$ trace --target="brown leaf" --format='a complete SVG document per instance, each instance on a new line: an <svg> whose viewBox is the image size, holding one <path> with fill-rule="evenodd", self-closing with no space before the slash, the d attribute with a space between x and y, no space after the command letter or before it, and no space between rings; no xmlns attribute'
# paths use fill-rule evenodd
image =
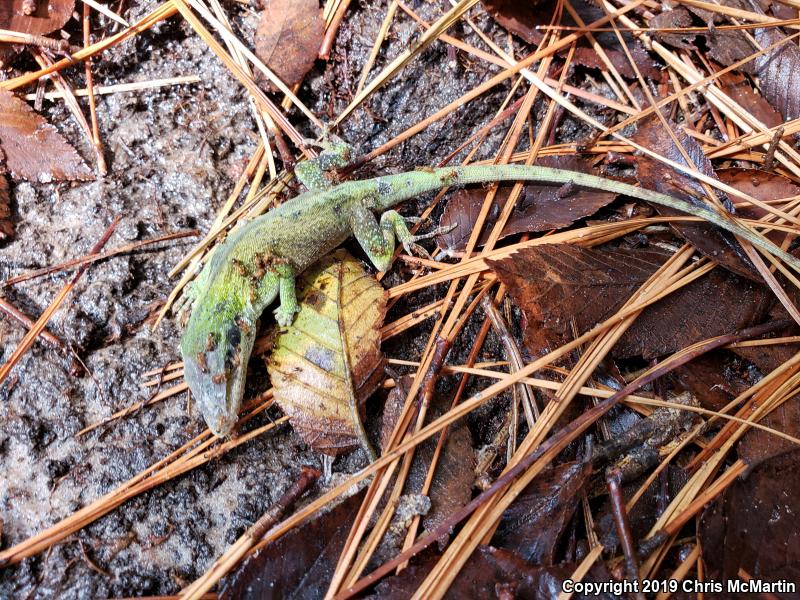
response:
<svg viewBox="0 0 800 600"><path fill-rule="evenodd" d="M219 600L248 599L323 598L352 523L355 519L364 495L363 491L348 498L326 513L290 531L257 554L247 559L225 583Z"/></svg>
<svg viewBox="0 0 800 600"><path fill-rule="evenodd" d="M449 428L443 451L439 458L430 491L431 509L423 519L425 530L432 531L455 512L467 504L472 499L472 484L474 480L475 454L469 429L464 423L454 425ZM430 458L425 460L426 449L424 445L420 453L425 465L430 464Z"/></svg>
<svg viewBox="0 0 800 600"><path fill-rule="evenodd" d="M527 2L520 2L516 0L482 0L481 4L495 21L530 44L539 44L543 38L543 32L536 28L541 25L546 25L550 23L554 7L552 2L545 2L538 0Z"/></svg>
<svg viewBox="0 0 800 600"><path fill-rule="evenodd" d="M734 168L720 169L717 173L720 180L734 188L759 200L769 203L779 209L786 210L786 203L775 202L784 198L789 199L800 194L800 187L787 177L775 172L756 169ZM768 213L756 205L737 208L737 214L745 218L754 219L761 219ZM784 240L787 234L779 231L772 231L765 235L779 246Z"/></svg>
<svg viewBox="0 0 800 600"><path fill-rule="evenodd" d="M743 437L737 446L738 455L752 465L757 465L762 462L796 449L796 444L759 429L750 429ZM765 376L796 355L798 345L772 345L760 347L734 347L733 352L753 363L764 376ZM794 396L760 420L759 424L772 428L795 437L800 436L800 396ZM793 327L785 331L777 332L777 335L794 335L798 332Z"/></svg>
<svg viewBox="0 0 800 600"><path fill-rule="evenodd" d="M439 456L433 480L428 494L431 502L431 510L421 519L426 530L433 530L450 515L467 504L472 499L472 485L474 478L475 454L468 427L462 422L449 426L445 444ZM400 415L413 378L409 376L403 376L389 394L385 404L381 425L381 448L385 453L390 435L394 428ZM438 441L438 436L421 444L417 447L404 491L407 494L420 494ZM429 412L432 417L440 415L448 408L453 397L436 395Z"/></svg>
<svg viewBox="0 0 800 600"><path fill-rule="evenodd" d="M699 532L707 580L725 581L742 579L739 574L742 569L755 579L770 581L787 580L791 582L800 582L800 535L798 515L800 511L800 449L758 466L745 478L734 481L702 515ZM778 594L779 597L796 597L796 594Z"/></svg>
<svg viewBox="0 0 800 600"><path fill-rule="evenodd" d="M515 552L530 564L549 566L556 562L556 551L562 535L571 520L579 500L578 493L583 487L590 470L586 465L576 462L569 462L550 469L527 486L504 513L499 526L492 540L492 545Z"/></svg>
<svg viewBox="0 0 800 600"><path fill-rule="evenodd" d="M45 35L62 28L71 17L74 9L75 0L38 0L33 4L35 9L32 14L26 15L22 5L29 4L24 0L3 0L0 4L0 28L13 31L35 35ZM0 43L0 66L2 66L12 58L17 53L15 45Z"/></svg>
<svg viewBox="0 0 800 600"><path fill-rule="evenodd" d="M797 44L790 41L771 51L757 57L743 66L742 70L758 78L761 91L764 97L783 117L787 121L800 117L800 49ZM707 35L710 56L725 66L754 53L757 49L742 31L719 30L715 29ZM765 48L786 39L785 35L776 27L754 29L751 34L760 48ZM761 14L765 13L758 3L747 0L725 0L724 5Z"/></svg>
<svg viewBox="0 0 800 600"><path fill-rule="evenodd" d="M755 74L759 79L761 91L770 104L781 113L786 121L797 119L800 115L800 49L795 42L790 41L764 55L759 56L754 60L755 68ZM784 40L786 36L775 28L755 29L754 36L757 43L763 48Z"/></svg>
<svg viewBox="0 0 800 600"><path fill-rule="evenodd" d="M505 259L490 261L490 265L526 317L525 343L531 353L537 355L544 349L573 339L572 322L581 334L613 315L667 258L666 254L654 251L589 249L563 244L526 248ZM644 310L611 351L616 358L639 356L650 358L671 353L706 338L731 332L758 322L769 308L773 298L763 287L720 269L716 269Z"/></svg>
<svg viewBox="0 0 800 600"><path fill-rule="evenodd" d="M714 351L697 357L687 364L679 366L670 372L669 377L678 389L689 393L698 400L703 408L711 410L719 410L752 385L753 381L746 381L738 372L735 358L728 351Z"/></svg>
<svg viewBox="0 0 800 600"><path fill-rule="evenodd" d="M313 266L300 277L300 310L289 328L277 336L268 364L275 400L288 415L295 430L313 449L334 455L368 444L361 423L366 399L375 391L383 376L384 357L380 350L380 329L386 310L386 295L384 289L363 268L360 263L342 249Z"/></svg>
<svg viewBox="0 0 800 600"><path fill-rule="evenodd" d="M533 184L525 186L512 213L507 221L500 238L524 232L538 232L565 227L580 219L591 215L614 200L617 194L585 189ZM439 244L451 250L464 250L476 221L485 197L485 191L479 187L458 190L449 201L440 221L440 227L456 226L438 237ZM504 184L499 190L495 197L478 244L485 243L514 186ZM537 165L588 173L593 171L586 161L574 156L541 157Z"/></svg>
<svg viewBox="0 0 800 600"><path fill-rule="evenodd" d="M774 127L783 123L783 118L762 95L757 93L748 79L740 73L734 72L728 72L719 79L723 90L727 95L768 127Z"/></svg>
<svg viewBox="0 0 800 600"><path fill-rule="evenodd" d="M255 37L255 51L257 56L290 88L301 82L316 60L324 35L324 23L321 10L317 0L265 0L264 7Z"/></svg>
<svg viewBox="0 0 800 600"><path fill-rule="evenodd" d="M708 46L708 55L715 60L724 66L728 66L745 58L758 51L749 40L741 31L713 29L710 33L705 34L706 42ZM750 61L741 68L746 72L753 72L753 66Z"/></svg>
<svg viewBox="0 0 800 600"><path fill-rule="evenodd" d="M642 496L628 513L628 519L633 539L639 540L645 538L663 511L663 507L685 486L688 480L688 476L685 470L670 463L663 475L667 481L658 478L649 485ZM612 552L618 552L619 545L618 530L613 515L610 500L605 500L595 515L595 529L602 544ZM639 489L644 482L644 476L623 485L621 491L626 504ZM604 493L608 490L604 483L601 488Z"/></svg>
<svg viewBox="0 0 800 600"><path fill-rule="evenodd" d="M762 280L732 234L706 223L676 223L671 226L679 235L694 245L698 251L733 272L757 281ZM637 178L642 187L677 197L696 205L704 202L699 198L706 198L703 188L697 180L676 170L667 171L668 167L648 156L638 156ZM631 138L639 144L677 163L688 166L684 157L658 118L652 117L644 121L640 121L637 132ZM705 155L699 143L670 122L673 133L696 167L702 174L716 178L712 165ZM679 215L679 212L659 205L653 205L658 212L665 215ZM717 196L724 205L731 208L730 200L723 193L717 192Z"/></svg>
<svg viewBox="0 0 800 600"><path fill-rule="evenodd" d="M49 124L23 101L17 98L9 91L0 89L0 148L5 153L7 169L13 177L42 182L56 181L89 180L93 179L92 172L70 144L69 145L53 126Z"/></svg>
<svg viewBox="0 0 800 600"><path fill-rule="evenodd" d="M0 28L28 34L45 35L63 27L71 17L74 9L75 0L38 0L34 3L35 11L31 14L26 15L23 6L27 4L25 0L7 0L0 3Z"/></svg>
<svg viewBox="0 0 800 600"><path fill-rule="evenodd" d="M539 29L540 26L547 26L551 24L552 16L557 6L556 0L537 0L522 2L515 0L482 0L483 7L498 23L530 44L538 45L542 42L544 29ZM607 53L612 62L624 77L635 79L635 74L615 35L609 32L596 32L595 38ZM660 78L660 70L640 42L625 33L626 43L634 61L644 76L656 79ZM585 45L577 49L572 61L590 68L606 68L593 48ZM590 23L605 15L595 3L578 0L572 3L576 12L585 23ZM562 14L560 25L572 27L577 25L566 10Z"/></svg>
<svg viewBox="0 0 800 600"><path fill-rule="evenodd" d="M653 29L677 29L689 27L693 24L691 14L684 8L679 6L671 10L665 10L651 19L648 26ZM684 32L658 32L655 34L657 39L663 43L681 49L694 50L695 46L694 41L697 33L690 31Z"/></svg>
<svg viewBox="0 0 800 600"><path fill-rule="evenodd" d="M629 49L636 65L644 77L655 79L660 79L660 70L658 65L639 43L630 45ZM603 70L607 68L594 48L584 46L576 49L573 55L573 63L589 68ZM622 50L604 49L610 61L623 77L630 79L636 79L636 74L626 55Z"/></svg>

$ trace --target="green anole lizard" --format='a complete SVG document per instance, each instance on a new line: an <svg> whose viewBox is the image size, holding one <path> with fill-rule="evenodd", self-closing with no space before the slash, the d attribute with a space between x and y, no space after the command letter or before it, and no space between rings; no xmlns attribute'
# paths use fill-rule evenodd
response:
<svg viewBox="0 0 800 600"><path fill-rule="evenodd" d="M669 207L703 219L744 239L800 271L800 261L764 238L718 212L667 195L584 173L536 166L508 165L474 166L421 170L331 185L323 173L348 166L352 152L347 144L334 144L313 160L297 164L295 175L309 190L239 228L215 249L190 292L194 305L181 342L186 380L211 430L220 437L229 434L238 419L248 364L256 334L256 324L264 308L279 297L280 303L274 314L279 325L289 326L298 308L295 292L295 276L354 235L375 267L383 272L389 268L397 238L406 248L424 236L412 236L400 214L390 208L417 195L455 185L509 181L533 181L543 183L570 184L622 194ZM382 212L379 222L373 213Z"/></svg>

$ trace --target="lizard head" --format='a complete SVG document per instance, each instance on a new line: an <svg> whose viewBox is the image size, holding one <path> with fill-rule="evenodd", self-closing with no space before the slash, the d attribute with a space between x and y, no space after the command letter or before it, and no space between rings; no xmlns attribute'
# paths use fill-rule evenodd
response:
<svg viewBox="0 0 800 600"><path fill-rule="evenodd" d="M237 421L244 391L248 360L255 338L255 324L241 317L231 317L230 305L224 301L216 303L204 303L194 307L181 342L185 379L209 428L216 436L226 436L231 432Z"/></svg>

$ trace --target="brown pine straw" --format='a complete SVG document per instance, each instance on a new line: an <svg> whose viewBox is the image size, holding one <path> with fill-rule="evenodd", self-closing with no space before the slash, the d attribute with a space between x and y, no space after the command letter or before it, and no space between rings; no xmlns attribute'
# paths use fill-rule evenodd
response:
<svg viewBox="0 0 800 600"><path fill-rule="evenodd" d="M648 383L683 364L695 359L699 355L728 344L736 339L760 335L776 327L775 322L712 339L697 344L694 352L682 351L666 359L599 404L589 409L573 421L546 439L534 450L524 455L512 466L506 469L492 485L463 508L453 514L417 543L336 596L337 600L344 600L373 585L397 566L439 539L470 514L475 515L490 503L492 499L506 487L522 489L557 456L559 452L627 396ZM415 597L430 598L418 588ZM457 548L458 544L454 541L447 549ZM702 496L706 503L714 496Z"/></svg>
<svg viewBox="0 0 800 600"><path fill-rule="evenodd" d="M84 67L86 86L88 94L91 124L91 138L94 148L97 161L98 170L101 176L106 174L107 170L102 143L100 137L94 90L92 64L91 57L85 60ZM89 5L84 2L82 18L83 44L85 48L91 45L91 37L90 9ZM122 25L128 26L127 22Z"/></svg>
<svg viewBox="0 0 800 600"><path fill-rule="evenodd" d="M581 38L583 34L571 33L547 48L538 50L472 90L447 105L432 115L424 119L363 157L363 162L368 162L407 140L426 128L435 121L447 116L492 88L547 56L552 56ZM613 18L624 14L638 7L645 0L636 0L588 25L588 29L603 25ZM341 116L333 124L337 124L345 117Z"/></svg>
<svg viewBox="0 0 800 600"><path fill-rule="evenodd" d="M488 266L485 260L494 254L490 243L482 254L476 257L472 257L474 246L470 246L467 252L464 253L462 262L458 265L452 268L443 268L440 273L434 273L433 276L444 276L441 282L448 281L453 282L450 291L445 299L441 301L438 305L441 309L441 317L436 326L429 340L428 348L423 356L422 367L418 370L415 385L419 388L423 383L420 378L422 373L428 373L430 367L436 363L437 359L436 351L442 346L437 346L437 341L436 336L441 335L443 340L449 343L453 342L457 333L459 332L471 308L475 306L474 300L464 311L470 293L475 291L476 287L482 280L482 286L480 289L488 291L491 281L484 278ZM564 384L559 384L559 397L563 394L564 398L571 398L570 394L580 393L585 387L579 384L587 378L592 370L591 365L602 357L606 348L610 342L609 341L614 335L606 332L611 328L619 329L624 325L618 325L619 321L615 321L609 320L604 327L589 332L580 337L586 342L599 335L598 339L584 356L585 362L583 359L568 377ZM692 494L688 493L682 504L678 507L674 515L675 519L689 519L686 515L696 508L698 510L698 502L702 502L705 497L713 497L709 495L710 490L716 491L721 490L723 486L732 481L735 476L730 474L736 472L736 469L726 471L716 482L716 487L708 488L705 493L700 492L703 486L715 473L721 459L716 460L721 452L714 456L717 466L717 468L713 468L703 465L702 475L696 474L697 480L695 483L696 488ZM712 267L707 263L700 263L684 269L678 269L670 280L666 282L661 282L662 292L654 292L652 298L660 298L695 278L700 276ZM794 389L798 382L788 379L783 382L776 380L771 387L765 385L762 389L764 390L759 399L760 402L763 397L763 401L760 405L755 402L756 393L752 394L754 401L750 404L754 407L758 406L759 408L763 406L765 411L767 406L774 407L775 403L785 399ZM412 436L396 448L386 457L380 468L388 467L390 463L396 465L396 460L404 454L405 450L400 450L404 447L409 450L424 437L428 437L437 431L445 427L447 423L443 425L437 425L437 428L430 429L433 424L426 427L421 427L421 420L417 420L421 430ZM487 399L482 395L489 393L489 390L496 390L491 394L493 395L509 387L515 383L525 381L527 375L515 373L511 376L505 377L495 384L480 394L466 401L464 405L470 405L472 402L471 408L464 410L463 405L452 411L455 413L461 411L462 415ZM596 228L593 229L589 240L583 240L591 243L599 243L611 238L609 236L615 237L626 231L622 226L615 228L609 228L601 232ZM674 96L680 100L690 91L700 88L719 75L719 73L715 73L714 75L694 83L690 82L690 86L678 91ZM634 319L636 311L640 311L642 307L657 300L649 298L647 302L641 301L627 308L627 314ZM712 110L719 116L718 120L724 132L727 123L723 121L721 111L725 113L725 105L721 99L723 106L719 108L716 104L712 104ZM405 290L402 288L395 294L406 293L421 286L421 282L426 278L420 278L410 284L406 284ZM657 532L654 535L674 535L677 531L679 520L674 520L667 523L663 530L669 532L670 526L676 532L664 534ZM762 128L758 134L759 128L757 127L753 133L747 134L742 139L761 139L757 136L766 134L766 130ZM773 213L778 217L784 219L788 222L797 222L797 220L786 219L786 217L794 217L795 213L789 212L777 211ZM654 555L649 565L651 572L657 565L659 560L658 555ZM542 79L547 85L558 88L558 83L543 77ZM717 445L723 443L732 444L732 437L727 438L721 438L717 441ZM151 15L163 8L173 8L170 14L174 14L174 8L168 3L166 3L154 11ZM389 483L389 474L385 474L381 481L381 485L384 485L384 489ZM458 292L459 279L464 277L468 278L460 292ZM627 11L628 9L627 5L624 9L619 11L610 17L609 21ZM410 396L404 414L411 416L410 407L411 409ZM296 515L277 528L279 532L283 526L285 531L285 525L298 517ZM533 373L529 365L519 372L529 374ZM628 317L620 316L626 314L625 309L620 314L616 315L616 319L623 320ZM379 468L373 465L367 470L371 473L377 472ZM451 313L446 317L448 308L454 303L454 298L456 302ZM354 476L362 479L367 476L360 473ZM674 72L678 72L680 65L673 65ZM756 418L756 414L751 415L743 414L744 417ZM521 121L518 120L515 125L518 132ZM582 31L581 35L591 30L589 27ZM593 350L595 356L586 358ZM767 269L762 260L762 271ZM4 86L17 80L13 80L10 82L3 82ZM533 157L541 148L537 148L533 153ZM251 188L251 192L255 190L257 183ZM751 12L744 15L736 15L739 16L750 16ZM785 230L792 232L791 228L786 227ZM497 256L501 256L503 251L501 249ZM412 324L413 319L408 319L407 322ZM573 40L580 36L575 33ZM634 6L639 6L642 2L637 2ZM665 219L665 221L673 221L676 219ZM780 223L777 223L776 229L780 228ZM662 544L662 549L667 547L666 544ZM351 570L351 576L348 581L352 580L353 576ZM406 324L402 324L397 326L402 328ZM176 0L182 4L184 0ZM547 48L540 52L548 52ZM171 375L175 375L178 371L174 371ZM573 243L580 240L572 239ZM491 202L487 199L485 205ZM399 143L399 141L392 140L392 142ZM442 355L437 358L443 360ZM272 533L272 540L276 534ZM438 36L437 39L442 39L442 36ZM438 424L441 419L434 422ZM206 37L198 31L202 37ZM301 514L305 511L301 511L297 514ZM513 147L514 143L508 144ZM729 449L730 445L724 446ZM90 47L91 48L97 46L97 44ZM551 108L554 106L551 101ZM782 144L781 149L785 150ZM547 55L552 57L552 53ZM748 131L744 127L743 131ZM477 235L474 231L472 235ZM445 415L449 419L452 417ZM542 430L546 427L542 425ZM393 454L393 458L388 458ZM295 520L295 524L300 521ZM204 33L208 34L207 29ZM428 119L427 124L431 123ZM402 564L402 561L396 564ZM568 403L567 399L564 404ZM531 93L527 97L531 97ZM731 108L735 112L735 108ZM746 138L749 134L750 138ZM648 222L656 222L652 220ZM571 346L574 348L579 346ZM577 384L578 388L574 388ZM550 441L551 437L546 441ZM406 453L406 457L410 456ZM60 64L65 61L60 61ZM429 278L428 281L433 281ZM744 424L745 427L749 424ZM415 440L415 443L410 443ZM535 466L535 463L530 463ZM525 113L528 111L521 111ZM767 143L768 141L761 143ZM566 88L561 89L566 90Z"/></svg>
<svg viewBox="0 0 800 600"><path fill-rule="evenodd" d="M163 3L146 15L136 23L116 34L89 46L78 50L71 55L45 68L4 81L0 82L0 88L12 90L34 83L45 76L70 66L95 55L152 27L156 24L178 12L170 0Z"/></svg>
<svg viewBox="0 0 800 600"><path fill-rule="evenodd" d="M451 345L466 321L461 315L478 280L477 275L470 275L455 298L458 281L453 281L447 293L445 304L450 310L446 320L444 312L433 328L422 360L423 366L418 370L407 396L404 408L387 445L390 450L399 442L403 433L407 431L412 414L412 402L422 388L421 405L414 424L414 432L422 428L433 386ZM328 596L335 594L342 585L348 585L356 579L366 565L389 524L398 498L402 491L414 454L410 452L404 456L388 502L362 549L360 556L355 556L369 520L394 474L396 463L371 484L346 542L328 589ZM501 151L500 162L506 162L517 143L522 126L528 115L538 92L532 89L526 97L504 144L505 150ZM470 254L477 244L480 233L490 210L497 186L493 186L487 194L466 246L466 255ZM516 185L486 243L486 249L491 249L503 227L521 187ZM538 68L541 76L548 71L551 59L547 57Z"/></svg>
<svg viewBox="0 0 800 600"><path fill-rule="evenodd" d="M774 275L767 267L752 245L747 241L737 238L744 251L761 276L784 307L796 322L800 325L800 312L778 282ZM667 132L674 146L679 152L690 169L696 171L700 170L690 154L677 137L661 110L656 109L655 114L661 123L663 130ZM633 69L650 105L655 107L656 101L630 52L627 43L612 20L616 36ZM725 210L718 198L709 185L705 182L701 182L701 186L710 203L720 211Z"/></svg>
<svg viewBox="0 0 800 600"><path fill-rule="evenodd" d="M416 598L441 598L477 545L490 536L504 511L539 471L534 470L502 492L492 497L467 522L415 593ZM640 311L636 311L593 340L554 397L544 410L536 424L529 432L505 469L512 469L523 457L532 453L543 441L576 394L606 354L639 315ZM623 310L660 292L671 283L692 277L691 271L698 270L694 263L682 271L682 267L689 259L693 252L691 248L685 247L674 255L648 279L623 307Z"/></svg>

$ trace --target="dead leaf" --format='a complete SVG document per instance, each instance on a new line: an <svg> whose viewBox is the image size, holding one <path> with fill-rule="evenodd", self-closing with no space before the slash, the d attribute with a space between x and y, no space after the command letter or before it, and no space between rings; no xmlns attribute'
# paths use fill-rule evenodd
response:
<svg viewBox="0 0 800 600"><path fill-rule="evenodd" d="M25 0L5 0L0 3L0 29L35 35L45 35L62 28L73 14L75 0L38 0L32 4L35 9L30 15L22 8L31 4ZM16 55L18 46L4 43L0 43L0 67L4 66L8 61Z"/></svg>
<svg viewBox="0 0 800 600"><path fill-rule="evenodd" d="M784 120L789 121L800 117L800 49L794 42L787 42L772 51L758 57L753 61L755 65L755 75L759 78L760 88L767 101L783 115ZM775 28L755 29L754 34L756 42L763 48L778 43L787 37Z"/></svg>
<svg viewBox="0 0 800 600"><path fill-rule="evenodd" d="M784 198L789 199L800 194L800 187L790 179L778 173L759 169L729 168L719 170L717 174L720 180L734 188L755 198L768 203L781 210L786 210L788 202L778 202ZM737 214L744 218L755 219L761 219L768 213L757 205L737 208ZM788 234L778 231L772 231L765 235L778 245L782 244Z"/></svg>
<svg viewBox="0 0 800 600"><path fill-rule="evenodd" d="M637 43L631 45L629 49L637 67L644 77L648 77L652 79L659 79L661 71L658 65L641 45ZM573 55L573 63L588 68L603 70L608 69L594 48L583 46L576 49ZM629 79L636 79L636 73L624 52L620 50L603 49L610 61L623 77Z"/></svg>
<svg viewBox="0 0 800 600"><path fill-rule="evenodd" d="M664 10L649 21L649 27L653 29L677 29L690 27L692 24L692 19L691 14L684 8L679 6L671 10ZM694 42L697 34L691 31L681 32L663 32L659 31L655 35L658 40L665 44L681 49L694 50L695 46Z"/></svg>
<svg viewBox="0 0 800 600"><path fill-rule="evenodd" d="M641 250L609 249L590 249L562 244L526 248L507 258L489 261L491 268L508 288L515 303L526 317L525 345L532 354L539 355L543 350L573 339L573 321L578 332L584 332L613 315L667 258L665 253ZM759 322L772 304L772 296L761 286L720 269L714 270L644 310L613 348L612 355L617 358L642 356L648 359L674 352L700 340L734 331Z"/></svg>
<svg viewBox="0 0 800 600"><path fill-rule="evenodd" d="M28 34L45 35L63 27L71 17L74 9L75 0L38 0L34 3L26 2L26 0L6 0L0 4L0 28ZM31 5L36 9L31 14L27 14L23 7Z"/></svg>
<svg viewBox="0 0 800 600"><path fill-rule="evenodd" d="M9 91L0 89L0 147L5 155L7 169L13 177L33 181L44 182L57 181L90 180L94 178L92 172L72 146L68 144L56 129L35 112L23 101L17 98Z"/></svg>
<svg viewBox="0 0 800 600"><path fill-rule="evenodd" d="M483 7L499 24L525 41L535 46L542 42L544 29L538 27L550 25L558 3L554 0L535 0L527 2L521 2L513 0L482 0ZM595 38L604 49L615 66L623 76L631 79L635 78L635 74L615 35L610 32L595 32ZM627 46L635 63L644 76L656 79L660 78L660 69L647 52L639 41L628 34L624 33ZM604 15L603 11L594 3L582 0L572 1L573 8L586 24L596 21ZM572 61L590 68L606 68L593 48L585 45L577 48ZM566 11L562 11L561 25L571 27L578 25ZM580 43L587 44L581 39Z"/></svg>
<svg viewBox="0 0 800 600"><path fill-rule="evenodd" d="M257 56L290 88L301 82L313 65L323 40L325 26L317 0L264 0L264 8L255 37L255 51Z"/></svg>
<svg viewBox="0 0 800 600"><path fill-rule="evenodd" d="M449 427L445 443L439 457L429 493L431 508L422 521L425 528L430 531L434 529L454 512L467 504L472 499L472 485L474 478L475 454L469 429L464 423L457 423ZM391 390L385 403L381 426L381 448L385 453L390 435L394 428L400 415L413 378L409 376L402 376L396 387ZM417 447L404 491L407 494L420 494L438 441L438 436L424 442ZM452 400L450 395L441 396L437 395L431 405L429 414L433 418L444 413Z"/></svg>
<svg viewBox="0 0 800 600"><path fill-rule="evenodd" d="M738 371L742 368L741 359L737 359L727 351L712 351L693 359L690 363L677 367L670 372L669 378L678 389L689 393L698 400L703 408L711 410L719 410L725 406L732 400L751 386L753 382L745 379Z"/></svg>
<svg viewBox="0 0 800 600"><path fill-rule="evenodd" d="M705 510L700 521L699 532L707 579L721 581L741 579L739 570L744 570L753 578L768 581L787 580L791 582L800 582L800 530L797 516L800 512L800 449L758 466L744 478L735 480L712 505ZM796 597L796 594L778 594L779 597Z"/></svg>
<svg viewBox="0 0 800 600"><path fill-rule="evenodd" d="M750 429L737 444L737 454L751 465L756 465L796 449L796 444L759 429ZM732 351L754 364L764 377L794 356L800 348L795 344L782 344L757 347L734 347ZM760 420L759 424L772 428L795 437L800 436L800 396L794 396ZM792 327L775 334L780 336L797 334L796 328Z"/></svg>
<svg viewBox="0 0 800 600"><path fill-rule="evenodd" d="M591 215L614 200L617 194L581 188L570 189L563 186L530 184L525 186L503 230L500 239L522 232L538 232L565 227L580 219ZM440 221L440 227L456 226L438 237L439 244L451 250L463 251L473 229L485 197L485 190L479 187L458 190L449 201ZM513 185L503 185L496 194L479 241L479 245L485 243L512 190ZM593 172L587 162L575 156L541 157L537 165L565 169L587 173Z"/></svg>
<svg viewBox="0 0 800 600"><path fill-rule="evenodd" d="M694 245L698 251L733 272L756 281L762 280L739 244L732 235L708 223L675 223L671 226L679 235ZM637 178L642 187L677 197L696 205L706 204L706 195L701 184L695 179L675 170L670 170L661 163L648 156L637 156ZM637 131L631 138L641 145L677 163L688 165L686 160L658 118L653 117L640 122ZM716 177L712 165L705 155L700 144L670 122L673 133L698 170L709 177ZM658 205L653 205L658 212L668 216L682 214L677 211ZM730 201L724 193L716 192L719 199L725 207L732 208Z"/></svg>
<svg viewBox="0 0 800 600"><path fill-rule="evenodd" d="M706 42L708 47L708 55L716 61L724 66L728 66L745 58L756 52L757 50L750 41L747 36L743 35L741 31L727 30L721 30L715 28L705 35ZM748 62L741 67L744 72L753 73L753 62Z"/></svg>
<svg viewBox="0 0 800 600"><path fill-rule="evenodd" d="M728 72L720 78L721 87L727 95L768 127L775 127L783 123L783 118L762 95L758 94L747 77L738 72Z"/></svg>
<svg viewBox="0 0 800 600"><path fill-rule="evenodd" d="M517 35L522 39L531 44L539 44L543 38L543 32L536 27L550 24L554 6L552 2L533 1L527 2L521 2L514 0L482 0L483 7L492 18L509 31Z"/></svg>
<svg viewBox="0 0 800 600"><path fill-rule="evenodd" d="M344 250L339 250L299 277L301 307L292 325L277 336L273 350L267 364L276 402L289 417L294 429L312 448L334 456L368 443L361 424L365 402L382 380L384 359L380 349L380 330L386 311L386 292L361 264Z"/></svg>
<svg viewBox="0 0 800 600"><path fill-rule="evenodd" d="M640 540L645 538L671 499L675 497L686 484L688 476L685 470L670 463L664 474L666 481L658 478L649 485L640 499L627 514L633 539ZM617 526L613 515L610 501L606 499L595 515L595 530L602 544L612 552L620 552ZM636 493L644 482L644 476L623 484L621 490L623 498L626 502ZM601 484L602 493L606 493L607 489L605 484Z"/></svg>
<svg viewBox="0 0 800 600"><path fill-rule="evenodd" d="M223 585L219 600L262 599L322 599L328 586L350 528L358 512L364 495L363 491L348 498L324 514L290 531L255 555L247 559Z"/></svg>
<svg viewBox="0 0 800 600"><path fill-rule="evenodd" d="M492 541L493 546L513 551L530 564L546 566L552 565L557 561L556 551L562 536L571 520L579 500L578 493L583 487L590 470L588 465L576 462L568 462L550 469L532 481L505 511Z"/></svg>

